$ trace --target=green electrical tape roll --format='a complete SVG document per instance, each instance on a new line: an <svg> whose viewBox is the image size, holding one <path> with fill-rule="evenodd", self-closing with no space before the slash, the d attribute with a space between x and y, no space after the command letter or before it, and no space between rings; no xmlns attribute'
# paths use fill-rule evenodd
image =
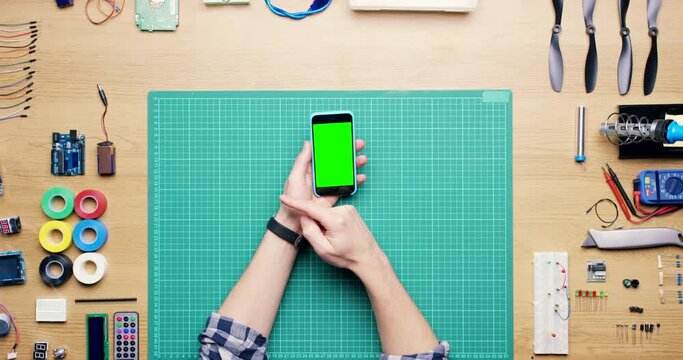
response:
<svg viewBox="0 0 683 360"><path fill-rule="evenodd" d="M69 189L58 187L50 189L44 194L42 200L42 208L45 214L52 219L59 220L66 218L74 211L74 193ZM62 198L64 202L64 207L61 209L55 209L52 203L55 198Z"/></svg>

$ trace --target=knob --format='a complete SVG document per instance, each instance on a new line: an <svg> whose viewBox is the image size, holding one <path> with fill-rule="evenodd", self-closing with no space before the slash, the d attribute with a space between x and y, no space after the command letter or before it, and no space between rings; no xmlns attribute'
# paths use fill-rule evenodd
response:
<svg viewBox="0 0 683 360"><path fill-rule="evenodd" d="M665 190L670 194L675 196L680 194L683 193L683 179L677 177L668 178L665 184Z"/></svg>

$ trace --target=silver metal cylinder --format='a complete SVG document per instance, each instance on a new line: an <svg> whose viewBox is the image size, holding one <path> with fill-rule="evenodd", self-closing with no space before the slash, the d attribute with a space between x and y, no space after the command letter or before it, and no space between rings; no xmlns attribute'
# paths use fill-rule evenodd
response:
<svg viewBox="0 0 683 360"><path fill-rule="evenodd" d="M581 105L578 109L577 128L577 141L575 161L579 162L583 162L586 160L585 151L585 107Z"/></svg>

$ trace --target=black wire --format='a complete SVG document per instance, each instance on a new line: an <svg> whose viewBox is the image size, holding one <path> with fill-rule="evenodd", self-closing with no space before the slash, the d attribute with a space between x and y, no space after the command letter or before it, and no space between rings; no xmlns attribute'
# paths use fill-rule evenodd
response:
<svg viewBox="0 0 683 360"><path fill-rule="evenodd" d="M6 45L0 46L0 48L9 48L16 49L27 48L36 43L37 39L38 38L34 38L31 42L25 45L21 46L4 46Z"/></svg>
<svg viewBox="0 0 683 360"><path fill-rule="evenodd" d="M608 225L602 225L602 228L608 228L612 226L618 220L619 216L619 212L617 204L612 200L608 198L604 198L599 200L590 207L586 212L587 214L594 210L597 217L602 223ZM614 207L615 211L615 216L613 220L609 221L604 219L600 214L598 208L599 204L604 202L608 202Z"/></svg>
<svg viewBox="0 0 683 360"><path fill-rule="evenodd" d="M0 96L10 96L18 93L31 87L32 87L33 83L33 81L25 86L15 91L8 93L0 93ZM28 90L25 95L31 92L33 90Z"/></svg>
<svg viewBox="0 0 683 360"><path fill-rule="evenodd" d="M623 200L625 204L629 210L632 215L638 218L643 219L647 217L647 216L642 215L637 211L632 202L630 197L623 187L620 181L617 176L616 172L610 167L608 163L605 163L609 173Z"/></svg>

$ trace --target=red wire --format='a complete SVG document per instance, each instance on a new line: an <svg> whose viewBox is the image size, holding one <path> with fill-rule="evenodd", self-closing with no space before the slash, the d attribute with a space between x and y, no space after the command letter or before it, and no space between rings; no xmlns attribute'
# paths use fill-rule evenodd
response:
<svg viewBox="0 0 683 360"><path fill-rule="evenodd" d="M562 288L560 289L564 289L566 287L566 283L567 275L566 268L558 262L555 263L559 266L560 266L561 269L563 274L564 274L564 280L563 278Z"/></svg>
<svg viewBox="0 0 683 360"><path fill-rule="evenodd" d="M4 50L0 51L0 54L10 53L15 52L24 51L27 49L22 48L22 49L6 50Z"/></svg>
<svg viewBox="0 0 683 360"><path fill-rule="evenodd" d="M17 346L18 348L20 338L20 334L19 330L16 325L14 318L7 308L4 305L0 304L0 308L9 316L11 321L11 324L14 328L15 332L15 342L14 346L10 349L10 353L16 351Z"/></svg>
<svg viewBox="0 0 683 360"><path fill-rule="evenodd" d="M11 59L16 59L24 57L29 55L30 53L30 51L27 51L27 52L21 55L16 56L4 57L0 57L0 60Z"/></svg>
<svg viewBox="0 0 683 360"><path fill-rule="evenodd" d="M25 92L11 97L6 97L0 96L0 100L15 100L23 97L28 94Z"/></svg>
<svg viewBox="0 0 683 360"><path fill-rule="evenodd" d="M639 196L635 196L636 206L637 210L643 213L648 216L642 218L638 218L634 219L626 205L624 200L616 186L612 178L606 170L603 173L607 183L612 191L618 202L626 218L631 222L636 224L640 224L654 217L670 213L679 210L679 208L670 206L663 207L651 212L647 212L640 209L640 203Z"/></svg>
<svg viewBox="0 0 683 360"><path fill-rule="evenodd" d="M665 206L653 211L649 211L642 209L640 199L640 191L635 190L634 193L635 205L636 209L644 214L649 215L653 213L657 213L660 215L662 215L677 211L681 209L681 207L675 206Z"/></svg>
<svg viewBox="0 0 683 360"><path fill-rule="evenodd" d="M0 38L14 38L22 36L29 35L33 33L32 31L28 31L23 33L12 35L0 35Z"/></svg>
<svg viewBox="0 0 683 360"><path fill-rule="evenodd" d="M616 186L612 178L607 171L603 169L603 173L607 183L610 188L611 189L625 216L629 221L632 221L631 214L627 207Z"/></svg>

